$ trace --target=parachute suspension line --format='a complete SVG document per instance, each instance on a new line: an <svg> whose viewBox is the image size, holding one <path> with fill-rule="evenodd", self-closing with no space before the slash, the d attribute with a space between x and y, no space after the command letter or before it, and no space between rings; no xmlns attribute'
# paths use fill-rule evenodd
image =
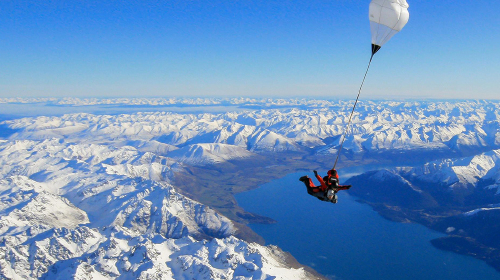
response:
<svg viewBox="0 0 500 280"><path fill-rule="evenodd" d="M377 46L379 48L375 50L374 50L372 45L372 54L367 67L364 77L360 86L356 100L351 111L347 126L344 132L343 136L337 155L334 165L332 169L335 169L336 166L346 137L349 131L352 118L355 108L359 99L360 94L364 83L374 55L375 53L381 47Z"/></svg>

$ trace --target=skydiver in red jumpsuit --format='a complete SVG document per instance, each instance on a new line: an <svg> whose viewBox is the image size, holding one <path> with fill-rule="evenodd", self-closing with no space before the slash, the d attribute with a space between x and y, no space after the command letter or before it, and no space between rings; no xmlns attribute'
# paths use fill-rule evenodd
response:
<svg viewBox="0 0 500 280"><path fill-rule="evenodd" d="M306 186L309 194L314 196L321 200L325 201L329 201L333 203L338 203L338 196L335 194L340 190L345 190L349 189L352 185L339 185L339 179L337 171L334 169L327 171L328 176L323 177L319 176L316 170L313 171L317 179L320 183L320 186L316 186L308 176L302 176L299 180L303 182Z"/></svg>

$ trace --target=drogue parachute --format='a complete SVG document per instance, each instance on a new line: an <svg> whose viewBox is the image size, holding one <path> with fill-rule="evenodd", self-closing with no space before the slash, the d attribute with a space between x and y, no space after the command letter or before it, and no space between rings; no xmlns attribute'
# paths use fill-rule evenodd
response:
<svg viewBox="0 0 500 280"><path fill-rule="evenodd" d="M333 168L331 169L335 169L345 140L350 128L353 114L359 99L360 94L368 72L374 55L380 48L405 26L409 19L409 14L408 10L409 6L406 0L371 0L369 7L369 18L372 37L372 53L355 101L349 117L348 123L342 137Z"/></svg>
<svg viewBox="0 0 500 280"><path fill-rule="evenodd" d="M409 19L408 4L405 0L372 0L369 6L369 16L372 39L372 54L376 53L380 48L405 26Z"/></svg>

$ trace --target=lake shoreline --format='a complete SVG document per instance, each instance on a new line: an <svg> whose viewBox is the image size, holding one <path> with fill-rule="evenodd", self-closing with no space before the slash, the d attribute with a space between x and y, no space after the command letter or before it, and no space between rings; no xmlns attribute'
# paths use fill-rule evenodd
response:
<svg viewBox="0 0 500 280"><path fill-rule="evenodd" d="M429 229L437 231L447 235L439 238L430 240L430 242L434 247L438 249L455 253L461 255L473 257L486 263L500 273L500 248L490 247L480 243L470 236L466 235L458 235L449 233L441 227L436 225L442 221L443 217L430 215L422 211L415 211L400 207L392 206L392 207L382 203L376 203L358 198L358 202L369 205L382 217L390 221L400 223L415 223L420 224ZM451 217L453 214L449 213Z"/></svg>

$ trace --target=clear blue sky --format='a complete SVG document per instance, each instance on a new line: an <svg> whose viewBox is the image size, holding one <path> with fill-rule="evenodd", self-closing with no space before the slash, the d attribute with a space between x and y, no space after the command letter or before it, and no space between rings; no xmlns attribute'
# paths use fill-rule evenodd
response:
<svg viewBox="0 0 500 280"><path fill-rule="evenodd" d="M355 98L370 55L370 34L368 16L369 0L338 0L276 1L272 0L206 1L191 0L167 1L93 1L59 0L47 1L1 0L0 5L0 97L123 97L218 96ZM469 98L500 99L500 32L499 1L473 0L408 0L410 15L409 23L376 54L363 90L363 98Z"/></svg>

